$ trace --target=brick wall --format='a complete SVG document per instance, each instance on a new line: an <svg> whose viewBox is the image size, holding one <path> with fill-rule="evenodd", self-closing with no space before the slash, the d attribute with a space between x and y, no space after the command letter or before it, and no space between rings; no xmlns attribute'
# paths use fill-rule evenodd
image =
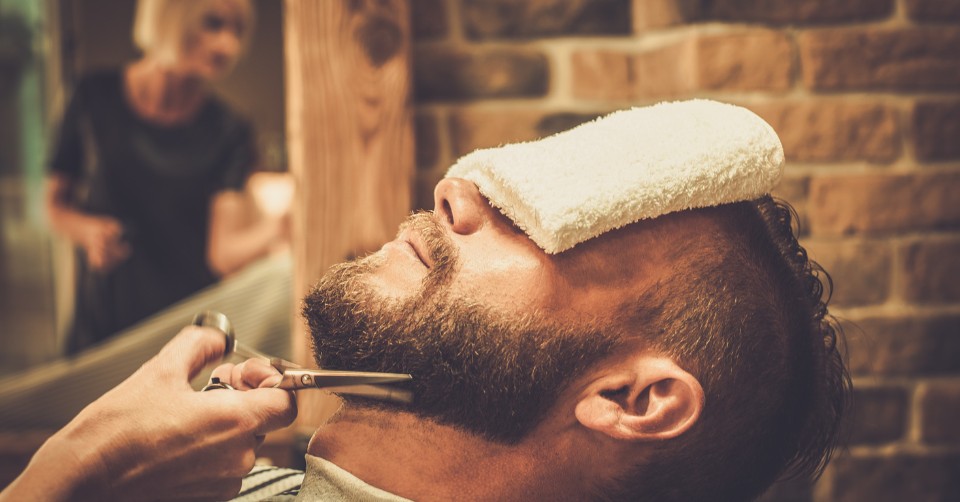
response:
<svg viewBox="0 0 960 502"><path fill-rule="evenodd" d="M618 108L692 97L708 97L749 107L770 122L782 137L788 164L779 194L800 210L806 247L835 277L833 312L845 321L856 391L850 446L815 487L795 482L776 486L766 500L843 501L960 500L960 0L543 0L414 0L416 119L418 162L416 201L420 207L432 207L432 187L455 158L476 148L541 137Z"/></svg>

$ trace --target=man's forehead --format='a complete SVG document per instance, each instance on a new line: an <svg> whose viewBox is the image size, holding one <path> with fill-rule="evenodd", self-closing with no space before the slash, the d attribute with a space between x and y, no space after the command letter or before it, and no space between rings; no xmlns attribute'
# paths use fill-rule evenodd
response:
<svg viewBox="0 0 960 502"><path fill-rule="evenodd" d="M637 259L667 261L664 250L672 250L671 257L682 255L682 250L675 249L679 242L688 242L699 237L706 239L717 236L719 232L724 232L721 222L725 205L681 210L637 221L599 234L559 253L547 253L515 222L485 196L481 194L484 201L498 214L502 221L524 237L546 255L553 255L562 262L566 259L578 256L589 255L612 265L623 260L629 261Z"/></svg>
<svg viewBox="0 0 960 502"><path fill-rule="evenodd" d="M783 149L773 129L760 118L745 108L704 100L695 100L624 110L541 140L476 151L460 159L448 172L447 177L459 177L475 182L480 192L548 254L555 254L629 224L688 209L752 199L769 192L780 178L783 161Z"/></svg>
<svg viewBox="0 0 960 502"><path fill-rule="evenodd" d="M688 209L638 221L606 232L587 240L568 250L558 254L570 253L580 248L587 249L594 246L611 254L634 254L661 248L673 248L680 242L689 242L691 238L699 238L708 239L722 231L721 220L722 216L717 207ZM675 250L678 254L683 250Z"/></svg>

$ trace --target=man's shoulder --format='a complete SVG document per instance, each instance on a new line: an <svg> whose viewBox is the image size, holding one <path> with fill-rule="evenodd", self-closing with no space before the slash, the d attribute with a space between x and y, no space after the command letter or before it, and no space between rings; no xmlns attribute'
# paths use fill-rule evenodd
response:
<svg viewBox="0 0 960 502"><path fill-rule="evenodd" d="M304 478L304 472L299 470L269 466L256 466L243 479L241 489L237 496L232 500L236 502L259 501L293 501L298 494Z"/></svg>

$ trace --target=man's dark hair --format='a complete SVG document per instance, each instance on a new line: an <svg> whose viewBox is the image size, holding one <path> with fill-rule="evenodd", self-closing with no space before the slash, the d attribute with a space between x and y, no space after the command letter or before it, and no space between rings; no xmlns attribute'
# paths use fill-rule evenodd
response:
<svg viewBox="0 0 960 502"><path fill-rule="evenodd" d="M823 280L831 287L829 276L809 258L794 234L795 214L789 206L768 197L701 210L714 214L719 224L715 231L689 235L676 245L675 265L668 277L649 290L631 307L629 322L644 329L644 340L660 351L669 354L701 381L706 401L699 421L685 434L656 445L654 453L618 482L616 490L600 494L602 498L658 501L753 500L781 476L819 476L837 445L841 418L848 405L851 383L838 350L839 327L827 311Z"/></svg>

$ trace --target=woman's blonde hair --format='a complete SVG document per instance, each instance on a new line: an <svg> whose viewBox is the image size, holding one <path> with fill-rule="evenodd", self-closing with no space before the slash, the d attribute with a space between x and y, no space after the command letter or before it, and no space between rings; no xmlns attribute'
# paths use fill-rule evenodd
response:
<svg viewBox="0 0 960 502"><path fill-rule="evenodd" d="M166 64L174 64L181 58L186 40L202 29L203 17L211 8L214 2L228 2L238 14L242 25L241 36L242 47L246 47L251 35L254 21L254 12L249 0L138 0L133 29L133 41L148 56Z"/></svg>

